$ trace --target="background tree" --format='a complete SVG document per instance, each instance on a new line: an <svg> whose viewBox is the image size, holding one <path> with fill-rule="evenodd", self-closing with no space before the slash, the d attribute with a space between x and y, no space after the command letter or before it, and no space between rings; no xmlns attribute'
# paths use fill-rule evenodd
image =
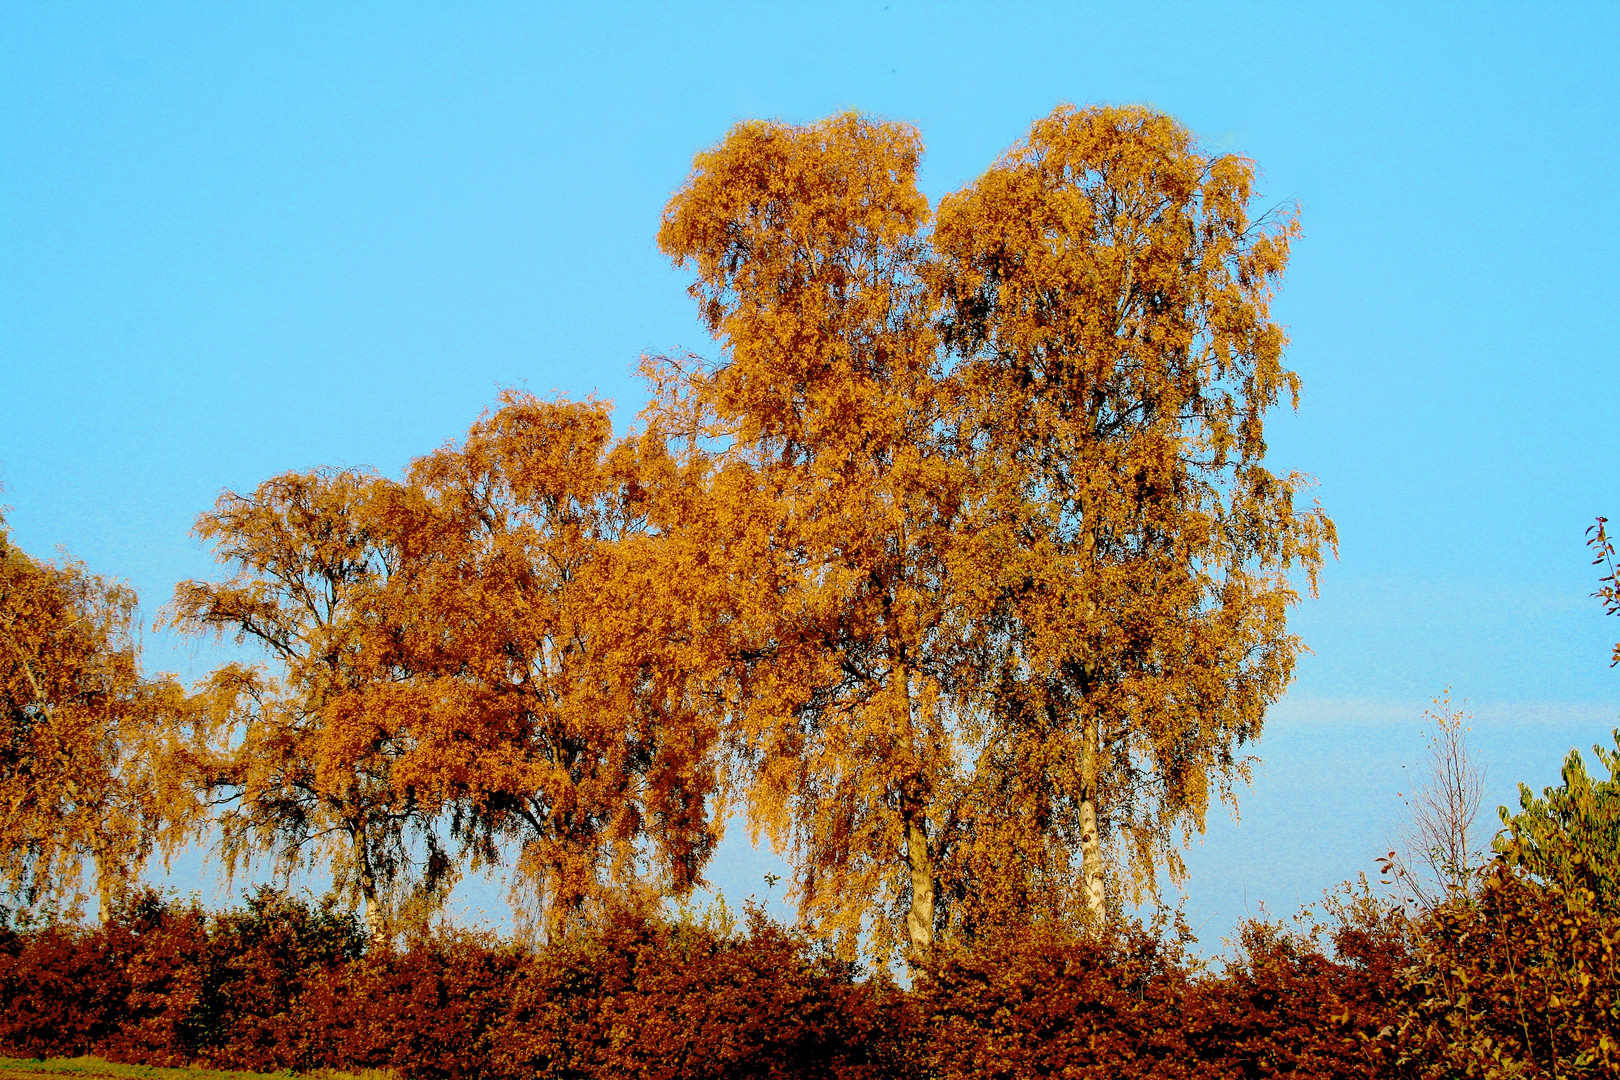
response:
<svg viewBox="0 0 1620 1080"><path fill-rule="evenodd" d="M93 873L100 917L104 922L159 844L172 851L198 819L200 806L186 782L187 726L198 714L173 677L144 678L140 669L136 595L130 588L92 574L82 564L38 562L12 545L0 519L0 889L20 903L78 906L86 869Z"/></svg>
<svg viewBox="0 0 1620 1080"><path fill-rule="evenodd" d="M1468 896L1485 861L1485 852L1475 830L1486 770L1471 756L1467 743L1467 713L1450 708L1449 691L1436 699L1423 718L1430 725L1425 776L1415 779L1406 800L1408 820L1400 851L1389 854L1388 869L1410 893L1410 898L1426 911L1448 899Z"/></svg>
<svg viewBox="0 0 1620 1080"><path fill-rule="evenodd" d="M1620 752L1594 748L1611 775L1601 782L1588 775L1578 750L1571 752L1563 767L1563 784L1547 788L1540 799L1521 784L1521 812L1500 811L1505 828L1495 841L1497 856L1479 875L1466 895L1457 889L1414 919L1415 962L1399 971L1405 993L1397 1036L1404 1062L1419 1066L1422 1076L1613 1076L1620 1070L1620 799Z"/></svg>
<svg viewBox="0 0 1620 1080"><path fill-rule="evenodd" d="M1424 1076L1611 1076L1620 1071L1620 814L1620 730L1616 730L1614 751L1594 745L1594 753L1610 775L1605 781L1589 775L1579 750L1571 750L1562 767L1562 784L1545 788L1540 798L1521 783L1519 812L1498 808L1504 828L1492 842L1497 856L1479 875L1466 896L1455 886L1416 919L1417 962L1404 969L1405 1007L1398 1034L1405 1061L1422 1065ZM1588 542L1608 571L1597 594L1609 614L1617 612L1613 550L1602 517L1588 532Z"/></svg>
<svg viewBox="0 0 1620 1080"><path fill-rule="evenodd" d="M964 357L959 372L981 487L973 525L1005 550L1001 620L1007 690L1002 696L1002 768L1037 769L1041 782L1018 785L1023 801L1007 810L1039 828L1028 842L1079 839L1085 906L1096 916L1106 910L1105 845L1132 872L1117 882L1122 895L1155 891L1158 868L1182 875L1173 840L1201 828L1212 791L1227 798L1244 772L1241 748L1260 734L1265 709L1288 685L1300 644L1286 629L1286 610L1297 599L1289 572L1302 568L1313 590L1323 555L1337 543L1331 521L1318 509L1295 509L1306 478L1267 468L1263 418L1284 393L1297 400L1299 380L1281 364L1285 336L1268 307L1298 226L1287 211L1251 219L1254 165L1240 157L1206 155L1176 121L1149 108L1061 108L1040 121L979 180L942 202L934 242L947 341Z"/></svg>
<svg viewBox="0 0 1620 1080"><path fill-rule="evenodd" d="M659 247L697 277L691 291L725 355L712 369L687 362L664 372L665 385L679 388L652 420L664 430L702 432L713 458L711 542L726 552L726 579L736 583L738 695L731 703L730 737L748 794L752 827L793 848L802 916L851 943L870 914L876 948L886 952L900 924L914 954L926 954L933 940L940 828L957 779L956 722L964 705L963 607L978 583L969 569L951 567L953 529L963 477L943 433L945 397L930 298L918 274L929 207L914 185L921 144L913 128L844 115L803 127L755 121L737 126L718 147L697 156L692 174L666 207Z"/></svg>
<svg viewBox="0 0 1620 1080"><path fill-rule="evenodd" d="M168 614L173 625L190 634L214 633L263 648L271 665L224 664L212 675L208 692L218 718L213 736L225 747L210 759L204 783L219 809L220 846L228 872L263 855L284 875L322 858L329 859L336 889L360 906L373 936L387 932L389 911L409 884L433 894L451 872L430 815L409 785L395 784L394 766L409 747L418 700L397 648L398 631L384 619L382 592L400 568L400 553L385 528L393 487L372 474L349 470L318 470L272 477L247 496L226 492L194 528L234 573L222 582L187 581L178 586Z"/></svg>
<svg viewBox="0 0 1620 1080"><path fill-rule="evenodd" d="M498 410L473 426L465 441L414 462L398 503L396 527L410 571L392 580L387 599L421 702L412 750L396 769L395 782L456 810L456 829L478 865L498 861L507 842L517 845L517 895L554 935L594 905L690 892L717 839L708 804L717 784L713 711L694 695L694 680L704 669L687 628L709 622L682 607L704 583L702 568L670 562L660 538L669 528L658 492L681 489L677 468L656 439L613 441L608 406L595 402L548 402L509 392Z"/></svg>

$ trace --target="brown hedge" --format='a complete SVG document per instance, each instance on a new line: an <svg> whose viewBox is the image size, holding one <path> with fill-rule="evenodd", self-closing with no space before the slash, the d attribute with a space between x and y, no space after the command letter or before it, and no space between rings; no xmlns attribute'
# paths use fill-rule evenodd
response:
<svg viewBox="0 0 1620 1080"><path fill-rule="evenodd" d="M264 890L237 911L209 915L194 905L140 897L105 926L0 930L0 1053L23 1056L99 1054L120 1062L273 1070L387 1068L413 1080L531 1080L535 1078L896 1078L1037 1077L1192 1080L1620 1075L1617 926L1593 905L1498 868L1475 900L1449 905L1416 924L1364 897L1324 932L1309 934L1251 922L1226 966L1208 970L1171 942L1129 925L1098 935L1009 930L942 954L907 990L883 975L869 976L755 912L733 931L621 912L553 947L532 951L482 935L441 932L370 948L352 916Z"/></svg>

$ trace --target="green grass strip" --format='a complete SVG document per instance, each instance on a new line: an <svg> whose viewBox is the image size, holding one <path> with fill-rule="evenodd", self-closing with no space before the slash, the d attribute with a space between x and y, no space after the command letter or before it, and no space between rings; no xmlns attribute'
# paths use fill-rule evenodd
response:
<svg viewBox="0 0 1620 1080"><path fill-rule="evenodd" d="M197 1067L185 1068L172 1068L114 1063L93 1056L82 1056L77 1058L23 1059L0 1057L0 1073L47 1074L67 1076L108 1077L123 1080L283 1080L300 1076L309 1080L400 1080L392 1071L366 1069L353 1073L330 1070L317 1070L303 1075L286 1071L271 1073L221 1070Z"/></svg>

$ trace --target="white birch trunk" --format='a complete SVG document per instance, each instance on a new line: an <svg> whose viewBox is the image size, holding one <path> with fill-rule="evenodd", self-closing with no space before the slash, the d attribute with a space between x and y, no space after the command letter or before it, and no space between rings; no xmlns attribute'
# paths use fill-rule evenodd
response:
<svg viewBox="0 0 1620 1080"><path fill-rule="evenodd" d="M934 925L935 909L933 861L922 821L914 815L906 824L907 853L911 876L911 903L907 919L907 929L914 956L919 959L930 957L934 938Z"/></svg>
<svg viewBox="0 0 1620 1080"><path fill-rule="evenodd" d="M1106 915L1103 867L1097 806L1101 751L1098 725L1096 719L1088 717L1084 722L1081 773L1080 817L1083 890L1086 909L1097 926L1101 925Z"/></svg>

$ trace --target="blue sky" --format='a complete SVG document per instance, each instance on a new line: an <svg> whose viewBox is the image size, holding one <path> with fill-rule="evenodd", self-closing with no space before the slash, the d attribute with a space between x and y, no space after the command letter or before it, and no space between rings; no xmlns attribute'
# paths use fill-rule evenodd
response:
<svg viewBox="0 0 1620 1080"><path fill-rule="evenodd" d="M848 107L918 124L928 146L922 182L933 198L968 182L1057 102L1147 102L1178 116L1213 148L1242 152L1261 164L1265 196L1299 200L1305 232L1276 306L1306 390L1300 412L1272 418L1275 462L1312 473L1342 532L1342 557L1292 622L1313 650L1256 748L1264 763L1241 800L1241 825L1213 814L1207 839L1190 853L1188 919L1210 940L1261 906L1282 914L1371 865L1400 821L1399 793L1422 753L1418 714L1445 687L1470 703L1493 808L1521 781L1550 784L1567 749L1603 740L1620 721L1620 674L1606 663L1620 620L1603 618L1581 534L1597 513L1620 516L1615 337L1620 6L1584 5L919 4L11 4L0 19L0 480L15 541L40 556L60 545L101 572L132 581L154 614L177 580L210 574L211 558L187 530L220 491L316 465L372 465L387 473L462 432L503 386L612 397L626 423L643 400L629 370L643 351L713 350L654 238L661 207L697 153L744 117L809 121ZM734 839L711 875L733 901L762 889L769 860ZM146 641L149 664L199 676L209 659L154 632ZM477 887L465 902L499 920L498 889Z"/></svg>

